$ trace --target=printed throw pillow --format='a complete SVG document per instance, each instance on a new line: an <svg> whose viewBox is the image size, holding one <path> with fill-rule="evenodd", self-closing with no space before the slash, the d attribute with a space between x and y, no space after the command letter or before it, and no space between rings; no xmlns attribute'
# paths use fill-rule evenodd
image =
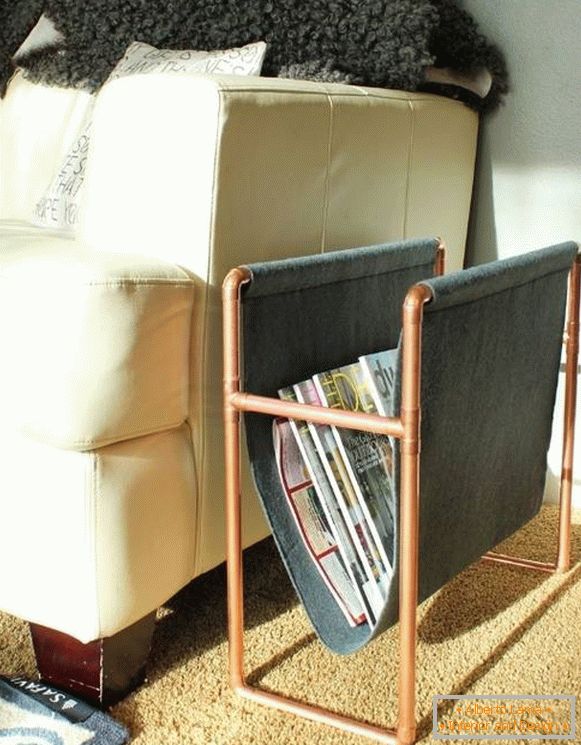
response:
<svg viewBox="0 0 581 745"><path fill-rule="evenodd" d="M108 82L127 75L147 73L195 73L241 75L259 75L261 70L266 48L265 42L252 43L240 48L213 51L175 50L164 50L139 42L134 42L127 49L124 56L112 71L107 80Z"/></svg>
<svg viewBox="0 0 581 745"><path fill-rule="evenodd" d="M267 44L261 41L238 48L212 51L170 50L159 49L144 43L134 41L108 77L106 83L133 74L166 73L176 74L193 73L244 75L260 75ZM67 153L55 177L35 208L34 223L46 227L73 230L78 223L92 123L92 111L94 100L87 113L84 126Z"/></svg>

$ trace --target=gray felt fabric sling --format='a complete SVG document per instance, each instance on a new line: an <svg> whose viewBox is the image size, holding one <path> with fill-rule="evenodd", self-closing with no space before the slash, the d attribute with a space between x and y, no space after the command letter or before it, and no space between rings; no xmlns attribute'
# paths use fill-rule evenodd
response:
<svg viewBox="0 0 581 745"><path fill-rule="evenodd" d="M322 371L353 362L361 355L400 346L401 307L408 288L425 279L435 298L426 306L422 333L420 549L419 599L425 599L470 563L530 520L540 510L560 357L567 279L578 246L568 243L433 279L437 240L418 240L248 266L253 279L243 293L244 386L247 392L276 397L278 389ZM304 547L281 488L273 450L271 418L249 413L245 417L248 450L255 482L279 549L300 598L321 640L331 649L344 655L360 648L398 619L397 529L395 544L387 550L394 558L394 576L379 622L373 630L366 624L350 628ZM399 416L400 355L393 414ZM395 445L395 480L398 484L400 449ZM396 494L396 526L399 513Z"/></svg>

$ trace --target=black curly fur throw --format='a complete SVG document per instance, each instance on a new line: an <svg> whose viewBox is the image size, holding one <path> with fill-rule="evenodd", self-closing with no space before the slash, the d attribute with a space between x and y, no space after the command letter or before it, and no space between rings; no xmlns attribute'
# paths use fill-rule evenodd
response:
<svg viewBox="0 0 581 745"><path fill-rule="evenodd" d="M387 88L413 90L434 88L425 82L425 69L432 65L469 73L485 66L492 75L492 88L484 100L449 88L445 94L463 98L475 108L486 111L495 108L507 89L506 67L501 53L480 34L473 19L452 0L43 0L44 10L63 37L63 42L24 55L17 61L31 80L55 85L81 87L94 90L100 86L130 43L136 40L167 48L222 49L262 40L268 43L263 75L349 83ZM0 0L0 6L5 1L6 27L23 28L22 20L38 10L39 2L22 0L8 6L6 0ZM14 43L9 37L7 49L10 54L14 53Z"/></svg>
<svg viewBox="0 0 581 745"><path fill-rule="evenodd" d="M0 97L4 95L6 84L13 71L11 59L36 23L42 12L46 0L15 0L0 0Z"/></svg>

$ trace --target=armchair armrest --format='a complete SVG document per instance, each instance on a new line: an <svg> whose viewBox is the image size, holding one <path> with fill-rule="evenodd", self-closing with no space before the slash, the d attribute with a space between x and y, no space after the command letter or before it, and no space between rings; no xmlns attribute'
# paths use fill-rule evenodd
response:
<svg viewBox="0 0 581 745"><path fill-rule="evenodd" d="M471 191L477 127L477 115L458 102L432 95L290 80L233 76L155 75L125 77L106 85L98 96L82 226L83 237L94 245L155 254L190 267L202 280L219 285L227 269L236 263L379 242L421 234L442 234L449 247L449 267L461 267Z"/></svg>
<svg viewBox="0 0 581 745"><path fill-rule="evenodd" d="M190 328L195 286L186 272L173 264L140 256L93 252L72 240L37 231L35 236L27 233L0 236L0 313L11 320L0 327L0 342L4 351L3 378L0 407L12 425L34 439L59 448L82 451L95 449L113 443L179 427L188 416Z"/></svg>
<svg viewBox="0 0 581 745"><path fill-rule="evenodd" d="M198 494L196 574L223 562L223 448L220 284L230 268L239 264L389 241L415 235L442 235L449 245L448 267L461 267L471 193L478 116L460 103L437 96L280 79L154 74L122 78L104 86L97 99L80 229L83 239L97 250L154 255L189 269L197 287L192 326L189 409ZM249 545L267 534L246 468L243 472L244 545Z"/></svg>

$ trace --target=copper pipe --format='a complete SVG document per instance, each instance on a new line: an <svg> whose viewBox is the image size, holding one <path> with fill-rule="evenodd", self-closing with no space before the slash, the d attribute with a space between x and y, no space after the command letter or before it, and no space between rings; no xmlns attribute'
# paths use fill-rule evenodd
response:
<svg viewBox="0 0 581 745"><path fill-rule="evenodd" d="M243 638L244 632L241 528L239 411L244 410L278 414L283 402L276 399L240 394L239 343L239 298L241 285L250 279L247 270L237 269L230 272L223 285L224 387L226 510L227 573L229 658L230 682L235 691L243 697L319 722L326 723L344 731L368 737L387 745L398 743L398 737L393 729L386 729L364 723L319 707L298 702L283 696L258 690L245 683ZM373 431L389 433L401 437L404 430L400 420L345 412L353 416L337 417L337 411L322 407L292 405L287 401L291 414L298 414L299 418L351 427L356 425ZM401 745L408 745L412 740L406 739Z"/></svg>
<svg viewBox="0 0 581 745"><path fill-rule="evenodd" d="M483 561L485 561L523 568L549 573L554 573L556 568L555 564L526 559L515 557L509 555L492 552L488 552L481 557Z"/></svg>
<svg viewBox="0 0 581 745"><path fill-rule="evenodd" d="M557 559L555 563L540 562L489 552L481 558L486 561L551 573L568 571L570 565L571 501L572 495L574 442L576 406L577 376L579 345L579 317L580 295L581 257L578 253L572 267L569 278L566 331L564 335L564 342L566 349L565 395L562 462L560 485L558 541Z"/></svg>
<svg viewBox="0 0 581 745"><path fill-rule="evenodd" d="M375 414L369 414L306 404L302 404L245 393L234 393L229 400L231 406L241 411L250 411L274 416L278 416L323 424L333 425L349 429L359 430L388 435L398 438L403 437L403 427L400 419L391 417L385 417Z"/></svg>
<svg viewBox="0 0 581 745"><path fill-rule="evenodd" d="M226 543L229 658L229 671L231 686L238 691L244 684L244 640L243 585L241 528L240 469L239 413L231 404L231 397L239 391L240 383L239 358L239 295L241 285L249 280L249 274L241 269L234 269L227 276L223 285L223 340L224 374L225 480Z"/></svg>
<svg viewBox="0 0 581 745"><path fill-rule="evenodd" d="M572 497L575 425L578 359L579 347L579 317L581 258L578 254L573 265L569 278L568 307L567 311L565 393L563 443L559 506L559 541L556 565L558 572L566 572L570 566L571 501Z"/></svg>
<svg viewBox="0 0 581 745"><path fill-rule="evenodd" d="M303 703L280 695L271 693L246 685L237 692L243 697L270 706L284 712L291 713L317 723L323 723L352 734L370 738L378 742L390 745L396 745L398 741L395 730L382 728L362 722L353 719L324 709L320 707Z"/></svg>
<svg viewBox="0 0 581 745"><path fill-rule="evenodd" d="M417 625L419 526L419 488L421 345L423 309L432 296L429 287L417 284L408 291L403 306L403 350L401 416L404 432L401 445L400 508L400 574L399 596L400 648L398 741L403 745L415 743L416 733L415 702Z"/></svg>
<svg viewBox="0 0 581 745"><path fill-rule="evenodd" d="M411 745L416 739L415 703L418 576L419 510L419 487L421 347L423 307L431 298L430 288L423 285L414 286L407 294L403 310L403 355L401 419L385 419L374 416L341 412L341 422L336 417L337 411L320 407L299 405L249 394L240 395L239 372L239 287L250 278L247 271L239 269L231 271L224 283L224 401L226 457L226 497L228 588L228 618L230 677L232 686L243 697L319 722L334 726L344 731L369 737L379 742L400 745ZM400 517L400 636L399 715L397 732L366 724L324 709L250 687L244 681L243 658L243 599L239 468L239 410L294 417L304 420L386 433L401 438ZM560 557L569 553L570 510L577 361L580 265L578 257L570 279L568 323L566 405L560 521ZM554 570L554 565L488 552L483 560L550 572ZM438 246L435 273L443 272L443 246ZM384 419L379 427L377 419Z"/></svg>
<svg viewBox="0 0 581 745"><path fill-rule="evenodd" d="M434 271L435 276L442 276L445 272L445 259L446 247L444 242L442 239L438 238L439 243L436 252L436 257Z"/></svg>

